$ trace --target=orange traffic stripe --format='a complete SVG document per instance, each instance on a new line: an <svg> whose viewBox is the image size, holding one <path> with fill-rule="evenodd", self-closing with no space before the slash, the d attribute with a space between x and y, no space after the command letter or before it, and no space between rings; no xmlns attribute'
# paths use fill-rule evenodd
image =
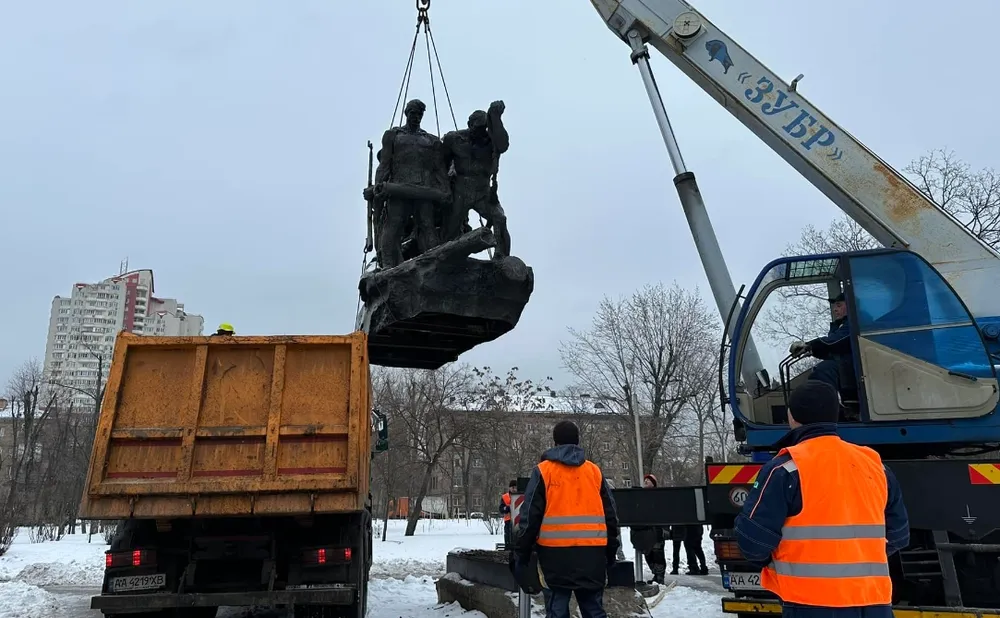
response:
<svg viewBox="0 0 1000 618"><path fill-rule="evenodd" d="M979 463L975 464L969 464L969 472L971 484L976 485L1000 485L1000 464L996 463Z"/></svg>
<svg viewBox="0 0 1000 618"><path fill-rule="evenodd" d="M752 484L756 481L758 473L762 467L761 465L709 465L707 469L709 482L711 484L735 484L739 485Z"/></svg>

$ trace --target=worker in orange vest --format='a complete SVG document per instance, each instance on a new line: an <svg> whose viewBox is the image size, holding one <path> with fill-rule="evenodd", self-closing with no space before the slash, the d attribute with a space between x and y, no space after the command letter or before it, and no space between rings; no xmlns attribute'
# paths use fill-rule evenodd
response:
<svg viewBox="0 0 1000 618"><path fill-rule="evenodd" d="M575 594L582 618L607 618L603 606L603 591L607 581L607 569L615 563L619 544L619 526L612 494L599 467L585 457L584 451L579 445L579 429L571 421L561 421L553 430L554 447L544 453L539 464L533 469L519 513L518 533L515 540L515 575L519 582L524 580L523 573L528 566L532 551L536 549L544 596L547 618L569 618L570 597Z"/></svg>
<svg viewBox="0 0 1000 618"><path fill-rule="evenodd" d="M502 495L499 511L503 515L504 529L504 542L506 548L511 548L512 521L511 505L512 503L512 495L517 493L517 481L512 479L509 483L509 490Z"/></svg>
<svg viewBox="0 0 1000 618"><path fill-rule="evenodd" d="M762 569L760 584L782 600L784 618L892 618L892 585L887 557L909 545L909 523L898 482L874 450L846 442L838 438L836 425L840 409L838 392L827 383L809 379L791 393L788 399L788 420L791 431L774 446L781 449L776 457L763 466L735 524L738 544L745 558Z"/></svg>

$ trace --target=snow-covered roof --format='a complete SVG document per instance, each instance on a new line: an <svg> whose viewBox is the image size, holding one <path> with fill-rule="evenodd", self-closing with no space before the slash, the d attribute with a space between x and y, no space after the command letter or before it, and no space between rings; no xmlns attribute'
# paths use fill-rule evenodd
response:
<svg viewBox="0 0 1000 618"><path fill-rule="evenodd" d="M491 407L500 407L514 412L529 413L572 414L611 414L616 413L614 402L603 401L599 398L587 396L570 396L554 394L522 398L518 401L504 402L502 406L491 406L485 397L481 398L473 398L465 404L469 410L487 410Z"/></svg>

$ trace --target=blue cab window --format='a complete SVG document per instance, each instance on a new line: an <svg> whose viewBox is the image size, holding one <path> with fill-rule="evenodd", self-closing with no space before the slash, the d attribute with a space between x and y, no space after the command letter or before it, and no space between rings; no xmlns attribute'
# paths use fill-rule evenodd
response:
<svg viewBox="0 0 1000 618"><path fill-rule="evenodd" d="M855 299L860 333L919 327L930 327L971 322L972 319L955 294L938 273L924 261L914 254L907 252L851 257L851 276Z"/></svg>

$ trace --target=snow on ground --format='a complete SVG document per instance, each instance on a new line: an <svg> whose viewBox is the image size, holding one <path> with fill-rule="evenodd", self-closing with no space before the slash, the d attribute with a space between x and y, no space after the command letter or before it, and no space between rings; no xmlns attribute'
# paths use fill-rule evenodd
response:
<svg viewBox="0 0 1000 618"><path fill-rule="evenodd" d="M681 586L677 586L668 592L651 611L652 618L727 618L721 608L720 595Z"/></svg>
<svg viewBox="0 0 1000 618"><path fill-rule="evenodd" d="M8 552L0 558L0 582L14 580L37 586L69 585L74 586L100 586L103 578L104 564L104 553L108 548L100 534L94 534L89 544L86 534L68 535L58 542L31 543L26 530L22 529L18 534Z"/></svg>
<svg viewBox="0 0 1000 618"><path fill-rule="evenodd" d="M0 582L0 617L37 618L49 618L57 615L62 606L54 595L36 586L16 581Z"/></svg>
<svg viewBox="0 0 1000 618"><path fill-rule="evenodd" d="M404 537L406 520L389 520L386 541L381 541L382 521L375 522L374 530L372 577L390 577L401 578L407 575L441 577L445 572L446 554L454 548L475 549L493 549L496 543L503 541L502 529L498 536L490 535L483 520L438 520L424 519L419 521L414 536Z"/></svg>
<svg viewBox="0 0 1000 618"><path fill-rule="evenodd" d="M460 520L420 520L414 537L404 537L406 521L389 520L386 541L381 541L382 522L376 522L374 529L372 580L370 587L369 618L397 618L402 615L417 618L484 618L479 612L466 612L456 604L438 606L434 580L444 575L446 554L453 549L491 549L502 540L502 533L491 536L483 522ZM102 582L106 545L98 534L88 544L86 535L70 535L59 541L32 544L23 530L5 555L0 558L0 617L38 618L58 615L89 616L86 597L57 594L59 585L98 589ZM666 593L652 610L652 618L711 618L722 617L718 594L679 586ZM711 542L706 533L704 544L706 556L713 573L706 579L718 578ZM633 559L634 553L628 539L628 531L623 529L623 546L627 560ZM686 557L682 550L681 573L686 569ZM671 545L668 541L666 549L668 562L671 558ZM647 578L652 578L646 566Z"/></svg>

